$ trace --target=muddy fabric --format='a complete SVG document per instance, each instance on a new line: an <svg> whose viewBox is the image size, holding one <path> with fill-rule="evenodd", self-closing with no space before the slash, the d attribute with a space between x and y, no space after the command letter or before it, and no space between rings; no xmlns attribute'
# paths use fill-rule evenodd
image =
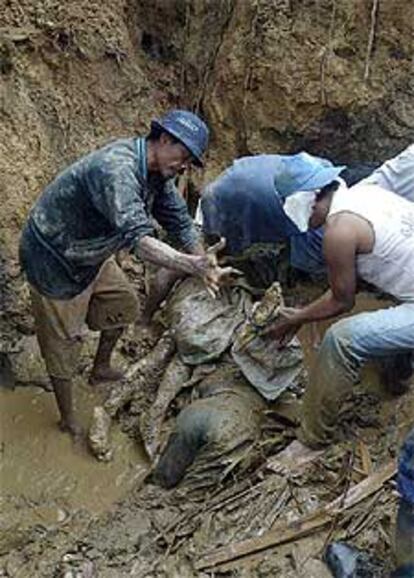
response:
<svg viewBox="0 0 414 578"><path fill-rule="evenodd" d="M43 296L35 288L31 287L32 310L34 315L36 332L40 348L50 376L58 378L68 379L73 375L79 356L82 339L86 325L93 330L103 330L123 327L135 320L138 313L138 302L133 288L127 278L114 259L109 259L103 265L93 283L79 295L69 300L54 300Z"/></svg>
<svg viewBox="0 0 414 578"><path fill-rule="evenodd" d="M122 139L114 142L82 158L61 172L44 191L32 210L22 235L20 247L20 261L30 283L39 293L52 298L67 299L79 294L93 281L104 261L121 249L133 249L141 237L154 234L151 214L177 244L185 248L192 247L198 239L183 199L179 194L172 180L165 181L155 175L147 174L146 139Z"/></svg>
<svg viewBox="0 0 414 578"><path fill-rule="evenodd" d="M396 550L395 554L397 565L396 571L392 574L392 578L412 578L414 575L414 505L402 500L399 506L397 518L397 524L395 544L396 544Z"/></svg>
<svg viewBox="0 0 414 578"><path fill-rule="evenodd" d="M358 381L361 366L369 359L381 358L414 350L414 304L409 303L373 312L362 313L337 322L326 332L303 399L303 413L300 436L307 445L318 447L329 443L333 436L340 407L345 398L351 393L353 384Z"/></svg>
<svg viewBox="0 0 414 578"><path fill-rule="evenodd" d="M276 282L267 290L261 300L255 303L246 320L236 332L231 352L232 358L253 387L266 399L273 401L284 391L289 387L297 383L303 371L303 352L299 341L295 337L285 348L280 349L271 334L266 334L266 329L278 320L280 308L283 304L283 298L280 284Z"/></svg>
<svg viewBox="0 0 414 578"><path fill-rule="evenodd" d="M271 335L265 336L256 335L244 348L240 348L236 342L232 349L232 357L248 380L265 399L272 401L276 399L287 389L298 383L303 371L303 352L299 340L295 338L283 350L279 349Z"/></svg>
<svg viewBox="0 0 414 578"><path fill-rule="evenodd" d="M217 359L230 346L234 330L243 322L246 310L251 304L250 294L245 289L239 288L223 289L215 300L208 294L202 281L188 277L177 289L167 304L165 315L168 324L173 328L179 355L186 364L195 365L208 362Z"/></svg>
<svg viewBox="0 0 414 578"><path fill-rule="evenodd" d="M203 380L198 389L201 398L194 401L179 413L173 432L156 468L156 475L161 484L169 488L181 480L186 470L196 457L201 449L214 457L212 464L213 469L220 470L230 463L234 457L232 453L245 444L254 440L259 436L265 402L244 379L237 367L230 364L225 364Z"/></svg>

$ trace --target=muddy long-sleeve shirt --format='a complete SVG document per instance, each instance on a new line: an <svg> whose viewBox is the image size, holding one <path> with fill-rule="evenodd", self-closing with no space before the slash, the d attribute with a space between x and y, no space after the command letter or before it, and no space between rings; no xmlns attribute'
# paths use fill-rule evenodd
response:
<svg viewBox="0 0 414 578"><path fill-rule="evenodd" d="M82 158L59 174L52 183L48 185L32 209L22 234L20 246L20 261L29 281L41 294L58 299L70 299L84 290L94 279L104 261L122 248L133 249L143 236L154 234L151 216L166 230L170 238L184 249L190 249L197 241L197 236L184 201L176 189L172 180L162 180L155 175L148 174L145 138L118 140Z"/></svg>

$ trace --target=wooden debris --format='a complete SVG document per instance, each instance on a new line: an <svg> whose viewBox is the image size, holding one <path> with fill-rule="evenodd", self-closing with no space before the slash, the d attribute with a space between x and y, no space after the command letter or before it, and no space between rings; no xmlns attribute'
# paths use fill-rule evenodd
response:
<svg viewBox="0 0 414 578"><path fill-rule="evenodd" d="M390 462L382 468L348 490L345 499L342 494L332 502L314 512L289 523L280 522L273 526L272 530L259 537L249 539L236 543L230 544L200 558L195 565L197 570L207 569L214 570L220 566L220 570L226 571L238 566L250 556L278 545L290 542L306 536L328 524L338 512L342 512L354 506L369 496L380 490L384 483L396 474L396 467L394 462Z"/></svg>
<svg viewBox="0 0 414 578"><path fill-rule="evenodd" d="M364 442L360 440L359 445L359 451L362 465L362 469L365 475L368 476L372 474L373 470L373 466L370 454L368 448Z"/></svg>

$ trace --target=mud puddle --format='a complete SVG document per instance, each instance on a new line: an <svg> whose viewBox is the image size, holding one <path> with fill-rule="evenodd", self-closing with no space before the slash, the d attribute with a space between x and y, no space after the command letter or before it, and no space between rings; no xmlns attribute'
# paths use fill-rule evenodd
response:
<svg viewBox="0 0 414 578"><path fill-rule="evenodd" d="M109 463L100 463L83 448L74 447L68 435L60 433L57 426L58 415L53 394L31 386L14 390L0 390L0 482L3 505L7 505L10 496L22 506L29 505L27 515L34 517L32 523L45 516L50 523L58 522L77 509L85 509L92 514L98 514L108 509L142 479L148 466L145 455L138 444L124 434L115 426L113 432L114 460ZM76 406L83 428L88 428L93 408L100 401L100 394L85 384L77 383L75 389Z"/></svg>

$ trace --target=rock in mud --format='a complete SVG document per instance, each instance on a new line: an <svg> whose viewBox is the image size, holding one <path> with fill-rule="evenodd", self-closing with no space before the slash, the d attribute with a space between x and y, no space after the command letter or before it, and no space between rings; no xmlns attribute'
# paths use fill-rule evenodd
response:
<svg viewBox="0 0 414 578"><path fill-rule="evenodd" d="M102 406L95 406L93 413L93 419L89 430L88 439L88 443L91 451L96 458L100 461L104 461L106 462L111 460L113 456L113 449L111 445L110 426L111 428L111 418Z"/></svg>

